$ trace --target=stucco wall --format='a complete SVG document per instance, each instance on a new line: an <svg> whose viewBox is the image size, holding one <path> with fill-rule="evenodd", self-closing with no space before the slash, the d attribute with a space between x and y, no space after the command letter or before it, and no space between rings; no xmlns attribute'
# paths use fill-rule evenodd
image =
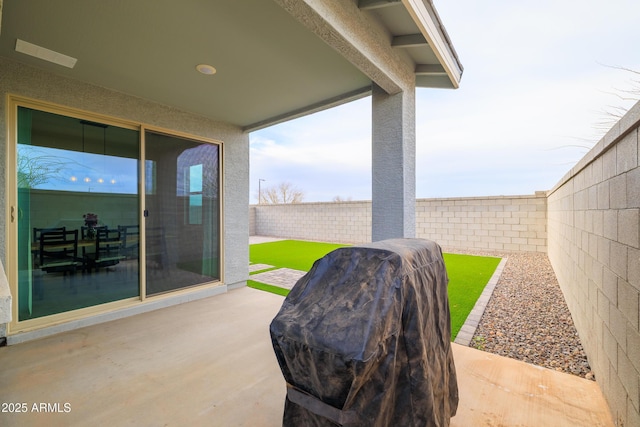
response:
<svg viewBox="0 0 640 427"><path fill-rule="evenodd" d="M546 194L541 192L530 196L513 196L431 199L417 199L416 204L416 237L432 239L445 248L480 249L502 251L524 251L545 252L547 243L546 214ZM371 241L371 201L326 203L309 203L282 205L255 205L251 207L255 220L253 234L324 241L352 243L362 243Z"/></svg>
<svg viewBox="0 0 640 427"><path fill-rule="evenodd" d="M223 188L224 248L225 252L224 267L225 281L227 285L242 284L248 278L248 249L249 157L249 136L238 127L229 124L217 122L169 107L99 87L72 80L0 57L0 164L3 170L7 169L6 147L7 127L6 119L7 95L12 94L114 117L222 141L223 159ZM8 205L5 174L0 174L0 199L3 207L0 211L0 223L5 224ZM12 267L6 265L6 227L0 228L0 257L7 270Z"/></svg>
<svg viewBox="0 0 640 427"><path fill-rule="evenodd" d="M640 104L636 104L622 120L571 170L549 194L548 205L549 245L548 254L566 299L598 383L603 390L618 426L640 426L640 331L639 327L640 305L640 197L639 139Z"/></svg>

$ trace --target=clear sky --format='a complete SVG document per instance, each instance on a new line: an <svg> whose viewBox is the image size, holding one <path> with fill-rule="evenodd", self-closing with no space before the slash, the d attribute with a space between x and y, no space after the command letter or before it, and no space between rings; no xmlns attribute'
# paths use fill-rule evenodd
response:
<svg viewBox="0 0 640 427"><path fill-rule="evenodd" d="M614 68L623 67L640 72L640 0L553 0L519 1L435 0L435 5L465 69L458 90L418 89L416 120L416 194L418 198L531 194L536 191L551 189L604 133L603 123L613 124L609 113L616 106L628 108L635 102L622 100L617 96L627 89L640 90L640 75ZM251 203L257 203L258 180L263 178L262 187L287 181L305 193L304 201L329 201L338 196L344 199L371 200L371 99L368 97L345 105L251 133Z"/></svg>

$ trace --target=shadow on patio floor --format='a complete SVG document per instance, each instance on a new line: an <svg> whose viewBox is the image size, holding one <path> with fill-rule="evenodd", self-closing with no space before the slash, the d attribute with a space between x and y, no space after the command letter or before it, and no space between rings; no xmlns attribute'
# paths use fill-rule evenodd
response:
<svg viewBox="0 0 640 427"><path fill-rule="evenodd" d="M4 426L102 426L141 425L280 426L286 388L270 343L268 326L282 303L283 297L248 288L242 288L221 295L130 317L0 349L0 384L3 403L25 403L26 413L0 413L0 424ZM613 426L606 404L596 383L566 374L560 373L454 344L454 351L460 391L458 414L452 420L451 426Z"/></svg>

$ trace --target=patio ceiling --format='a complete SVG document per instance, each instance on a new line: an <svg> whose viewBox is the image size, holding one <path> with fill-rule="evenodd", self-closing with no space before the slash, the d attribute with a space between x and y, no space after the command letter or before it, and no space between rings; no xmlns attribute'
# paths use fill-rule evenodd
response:
<svg viewBox="0 0 640 427"><path fill-rule="evenodd" d="M260 0L231 1L227 0L193 1L154 0L111 3L97 0L70 1L30 0L1 2L0 55L47 70L54 73L181 109L213 119L231 123L250 130L370 94L371 79L360 69L304 26L274 1ZM462 69L429 0L351 0L368 19L373 19L388 31L390 44L415 65L417 86L426 87L457 87ZM72 68L55 64L15 50L23 41L78 60ZM216 68L215 75L203 75L196 71L196 65L205 63Z"/></svg>

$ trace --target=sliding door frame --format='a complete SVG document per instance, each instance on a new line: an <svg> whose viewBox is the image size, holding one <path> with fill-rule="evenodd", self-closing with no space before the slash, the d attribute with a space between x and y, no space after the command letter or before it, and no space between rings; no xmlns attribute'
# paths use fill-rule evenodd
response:
<svg viewBox="0 0 640 427"><path fill-rule="evenodd" d="M6 98L6 123L7 127L5 180L6 184L5 223L5 236L6 272L12 297L12 319L8 326L8 335L35 330L143 304L147 301L169 298L182 294L225 285L224 274L224 223L223 142L215 139L145 124L134 121L16 95L8 94ZM127 129L139 131L138 185L140 245L139 262L139 296L56 314L20 321L18 315L19 306L18 295L18 218L21 214L18 209L17 154L18 106L83 120L87 120ZM199 285L162 294L150 296L146 296L145 233L146 219L144 215L145 205L145 166L146 156L145 135L147 131L188 139L197 142L217 145L219 149L218 165L219 199L219 215L220 279Z"/></svg>
<svg viewBox="0 0 640 427"><path fill-rule="evenodd" d="M147 279L146 274L146 264L140 266L141 284L142 282L141 297L142 301L160 298L167 296L177 295L190 292L194 289L202 289L203 287L218 286L225 283L224 266L224 230L223 226L224 222L223 214L224 210L223 159L224 158L223 151L224 144L220 141L215 139L198 136L191 134L151 125L141 125L140 129L141 143L140 166L140 188L139 192L141 197L140 222L140 242L146 242L146 218L144 214L146 210L146 176L145 171L146 159L146 133L149 132L162 135L181 138L204 144L210 144L218 146L219 151L218 156L218 172L219 194L218 218L220 255L219 264L220 279L215 281L182 289L178 289L165 293L148 296L146 290ZM141 259L146 259L146 245L141 245L140 255Z"/></svg>

